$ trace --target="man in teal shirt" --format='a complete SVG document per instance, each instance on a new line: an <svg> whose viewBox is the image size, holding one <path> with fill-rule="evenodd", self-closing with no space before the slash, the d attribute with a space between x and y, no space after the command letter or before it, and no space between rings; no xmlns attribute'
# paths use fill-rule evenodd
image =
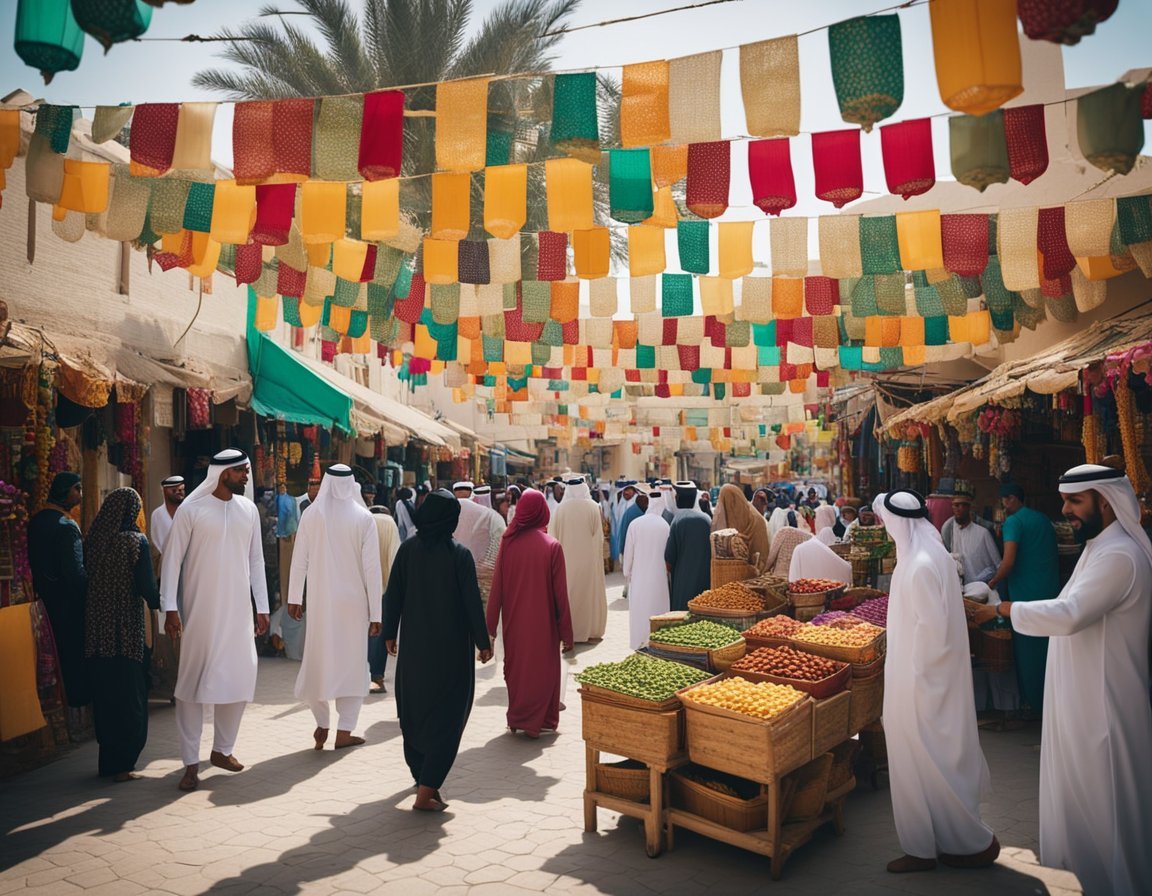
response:
<svg viewBox="0 0 1152 896"><path fill-rule="evenodd" d="M1041 513L1024 505L1024 491L1017 483L1006 483L1001 486L1001 502L1007 515L1002 528L1004 546L1003 559L997 571L988 584L995 589L1003 583L1007 585L1007 599L1014 601L1051 600L1059 595L1058 553L1054 529L1050 520ZM1048 643L1047 637L1032 637L1013 632L1014 655L1022 702L1039 714L1042 710Z"/></svg>

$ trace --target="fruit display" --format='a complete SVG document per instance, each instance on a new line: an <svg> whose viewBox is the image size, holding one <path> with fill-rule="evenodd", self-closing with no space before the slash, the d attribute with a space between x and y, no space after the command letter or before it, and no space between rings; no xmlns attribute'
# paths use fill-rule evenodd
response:
<svg viewBox="0 0 1152 896"><path fill-rule="evenodd" d="M845 583L836 580L813 578L803 578L788 583L788 592L800 594L817 594L843 588Z"/></svg>
<svg viewBox="0 0 1152 896"><path fill-rule="evenodd" d="M846 618L851 615L846 612L838 610L829 610L814 617L810 622L814 625L827 625Z"/></svg>
<svg viewBox="0 0 1152 896"><path fill-rule="evenodd" d="M775 616L760 621L743 633L745 637L758 638L769 638L788 639L805 624L787 616Z"/></svg>
<svg viewBox="0 0 1152 896"><path fill-rule="evenodd" d="M883 628L866 622L849 628L838 628L830 626L805 625L791 636L793 641L801 644L808 643L834 647L855 648L864 647L870 644L884 632Z"/></svg>
<svg viewBox="0 0 1152 896"><path fill-rule="evenodd" d="M738 582L732 582L703 592L690 602L690 608L698 612L705 612L709 609L745 611L749 614L760 612L764 607L763 599L755 592Z"/></svg>
<svg viewBox="0 0 1152 896"><path fill-rule="evenodd" d="M874 599L865 601L851 611L851 615L855 616L880 627L886 627L889 597L884 595Z"/></svg>
<svg viewBox="0 0 1152 896"><path fill-rule="evenodd" d="M686 693L686 698L696 703L715 707L759 719L767 720L778 716L806 697L804 693L792 687L765 682L752 682L736 676L696 687Z"/></svg>
<svg viewBox="0 0 1152 896"><path fill-rule="evenodd" d="M620 662L595 664L576 676L579 682L595 686L640 699L658 703L668 700L679 690L707 679L709 674L685 665L640 654L634 654Z"/></svg>
<svg viewBox="0 0 1152 896"><path fill-rule="evenodd" d="M740 634L731 627L705 620L701 620L683 625L669 626L652 633L649 638L650 643L670 645L701 650L716 649L730 645L740 638Z"/></svg>
<svg viewBox="0 0 1152 896"><path fill-rule="evenodd" d="M746 671L811 682L821 681L837 673L845 667L845 663L811 654L789 647L759 648L736 662L731 667L733 671Z"/></svg>

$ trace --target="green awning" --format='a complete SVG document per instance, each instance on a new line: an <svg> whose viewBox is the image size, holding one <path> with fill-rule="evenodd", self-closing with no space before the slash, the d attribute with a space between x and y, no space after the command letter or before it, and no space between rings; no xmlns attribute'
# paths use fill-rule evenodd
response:
<svg viewBox="0 0 1152 896"><path fill-rule="evenodd" d="M251 406L256 413L269 418L308 425L317 425L350 433L354 431L351 421L352 398L314 372L289 351L255 328L256 294L250 287L246 336L250 372L253 383Z"/></svg>

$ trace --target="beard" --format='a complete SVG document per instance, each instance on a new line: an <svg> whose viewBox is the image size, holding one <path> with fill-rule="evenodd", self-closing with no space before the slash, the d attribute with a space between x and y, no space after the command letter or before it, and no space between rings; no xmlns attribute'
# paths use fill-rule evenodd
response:
<svg viewBox="0 0 1152 896"><path fill-rule="evenodd" d="M226 488L234 495L241 495L244 493L246 486L245 482L238 480L229 480L224 483Z"/></svg>
<svg viewBox="0 0 1152 896"><path fill-rule="evenodd" d="M184 494L179 496L175 496L168 498L168 503L178 506L185 500Z"/></svg>
<svg viewBox="0 0 1152 896"><path fill-rule="evenodd" d="M1079 525L1073 527L1073 532L1076 542L1082 545L1102 533L1104 526L1102 516L1098 510L1094 510L1086 520L1074 515L1066 516L1069 521L1078 521Z"/></svg>

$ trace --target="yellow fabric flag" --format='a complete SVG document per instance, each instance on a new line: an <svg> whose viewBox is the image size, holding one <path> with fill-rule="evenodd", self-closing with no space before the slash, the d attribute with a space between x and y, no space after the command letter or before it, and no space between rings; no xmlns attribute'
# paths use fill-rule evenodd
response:
<svg viewBox="0 0 1152 896"><path fill-rule="evenodd" d="M432 175L431 195L432 202L430 236L440 240L462 240L467 238L470 228L470 209L471 177L469 173L449 172L437 172Z"/></svg>
<svg viewBox="0 0 1152 896"><path fill-rule="evenodd" d="M362 189L361 224L361 238L368 241L384 241L395 237L399 232L399 180L395 178L364 182Z"/></svg>
<svg viewBox="0 0 1152 896"><path fill-rule="evenodd" d="M436 88L436 164L439 169L451 171L477 171L485 168L487 131L488 78L477 78L468 80L441 82Z"/></svg>
<svg viewBox="0 0 1152 896"><path fill-rule="evenodd" d="M522 228L526 220L527 176L527 165L488 166L485 170L484 218L484 229L498 239L506 240L516 235Z"/></svg>
<svg viewBox="0 0 1152 896"><path fill-rule="evenodd" d="M545 166L548 218L548 226L551 231L568 233L579 230L588 230L594 226L593 196L593 167L587 163L573 158L547 160Z"/></svg>

